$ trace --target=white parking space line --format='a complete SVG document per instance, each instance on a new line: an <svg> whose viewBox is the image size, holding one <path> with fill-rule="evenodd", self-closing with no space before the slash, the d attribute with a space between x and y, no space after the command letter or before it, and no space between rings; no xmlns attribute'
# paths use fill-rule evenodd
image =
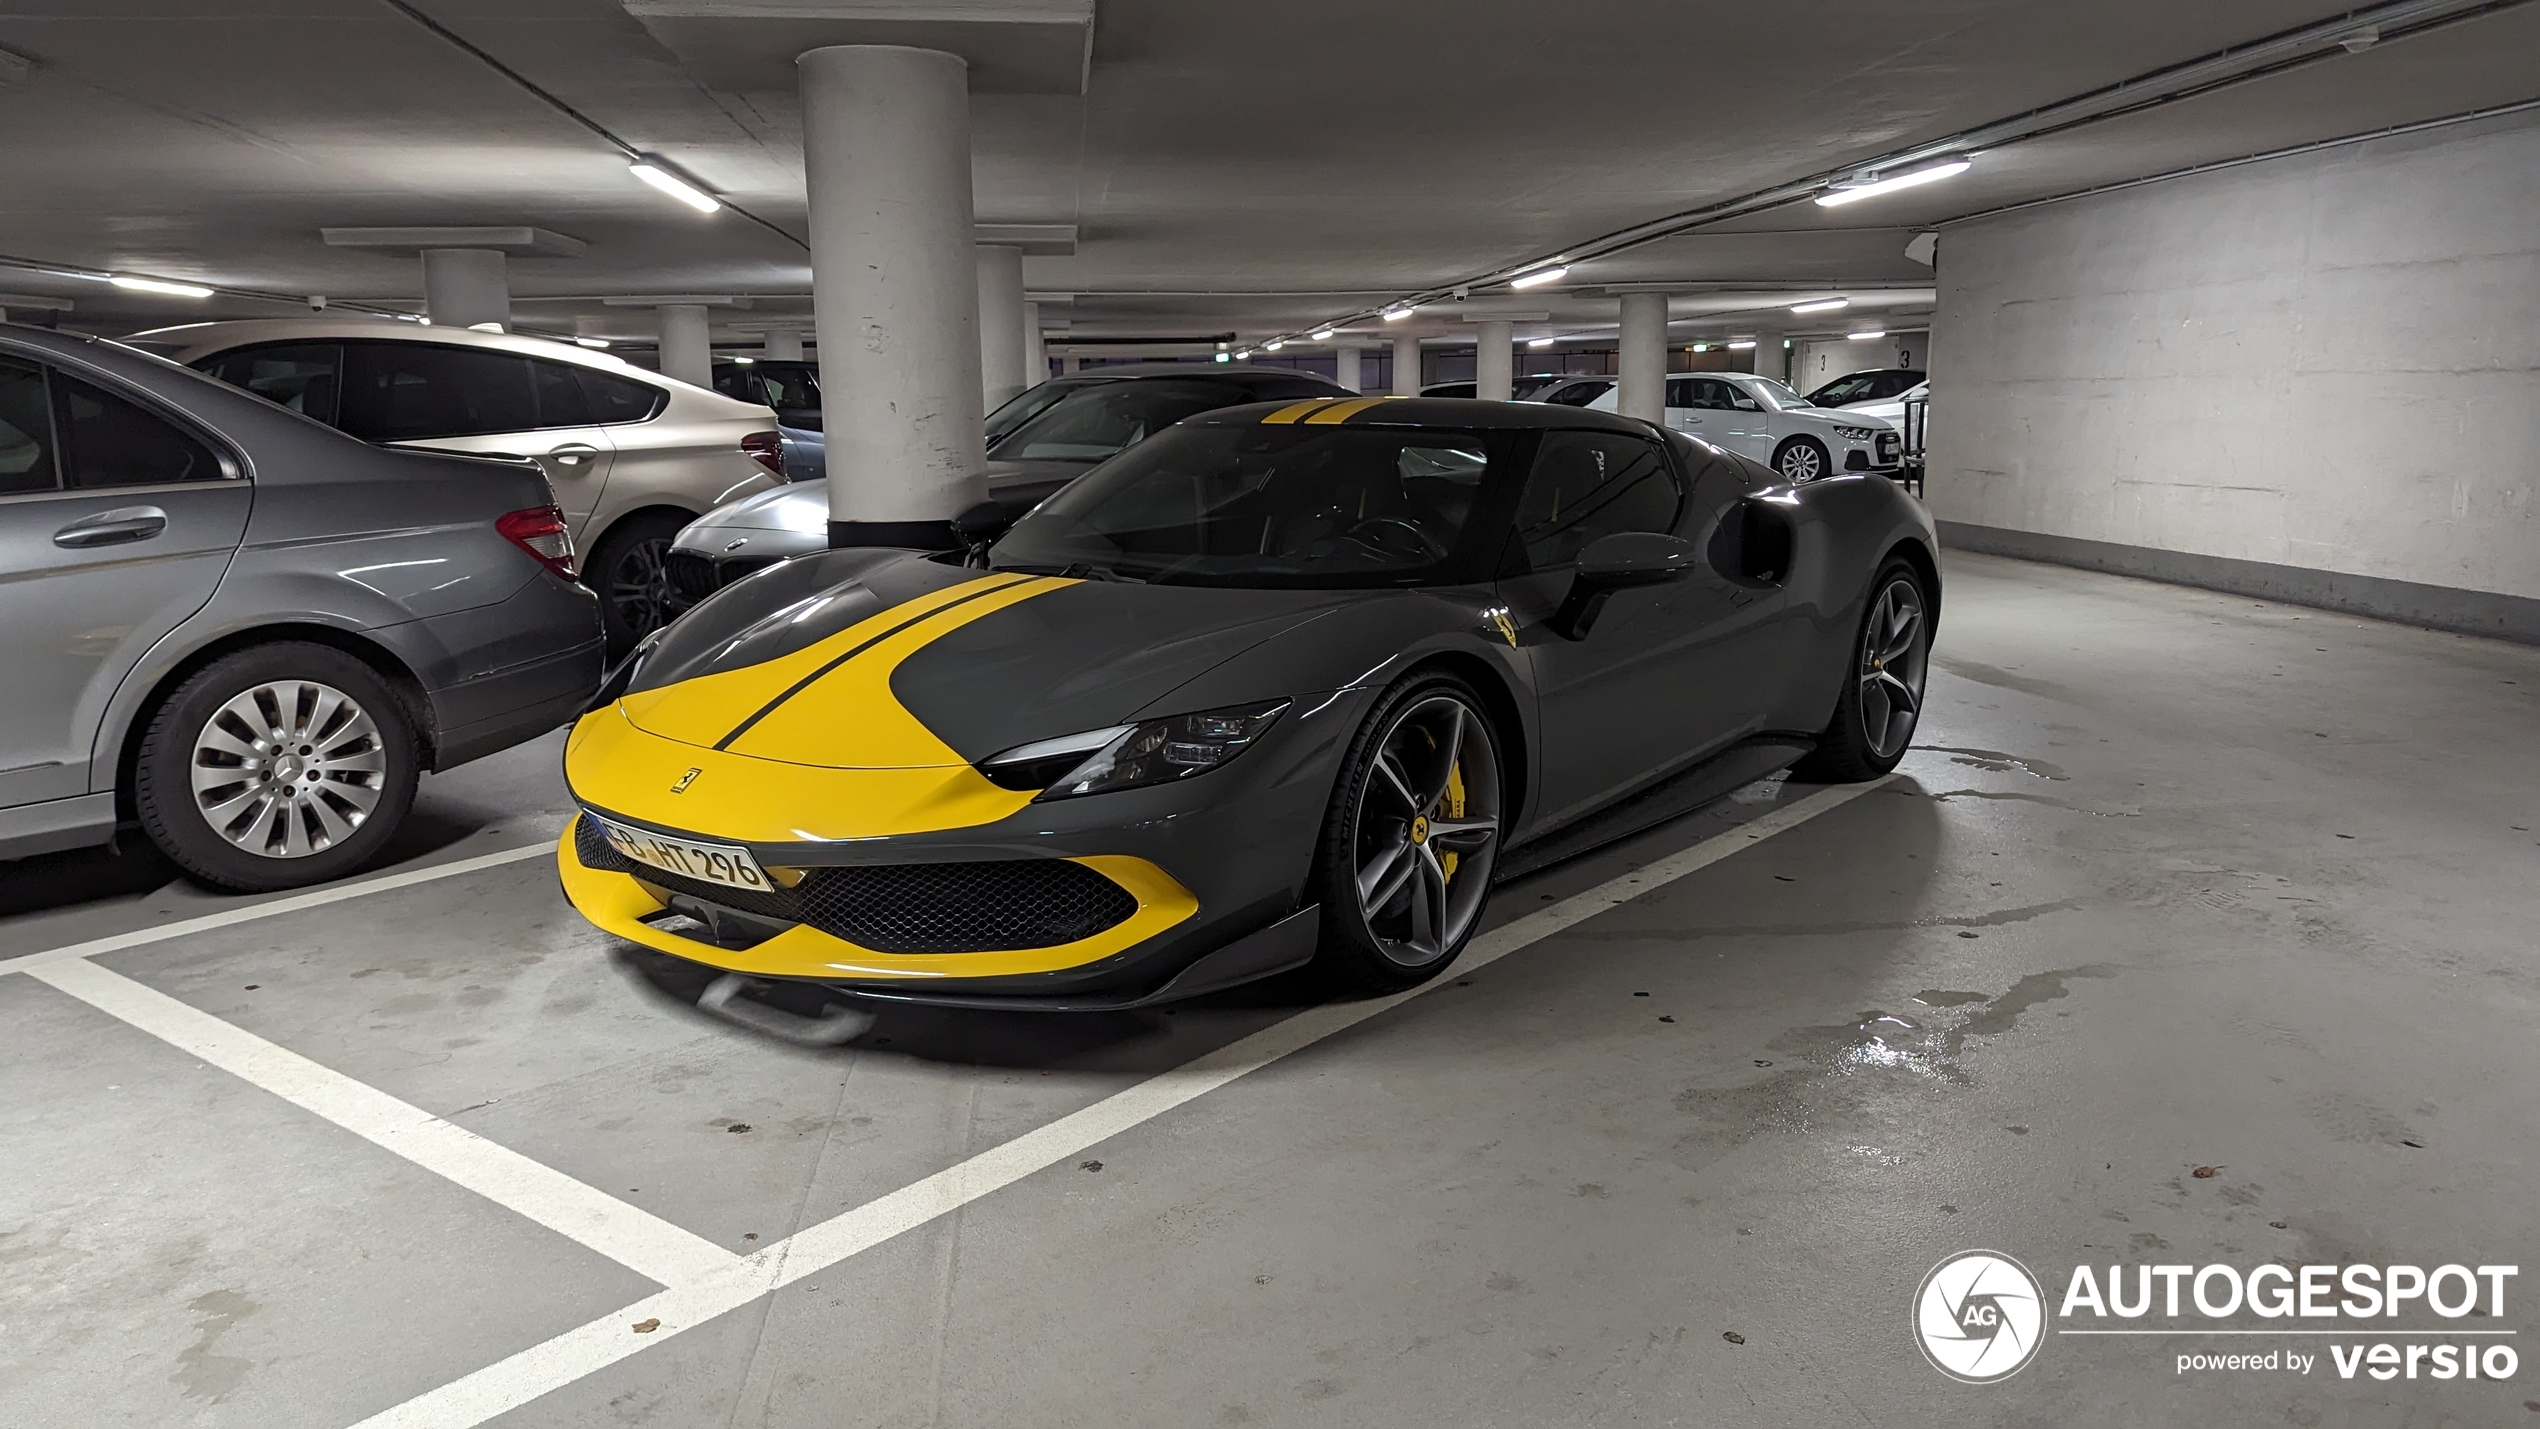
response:
<svg viewBox="0 0 2540 1429"><path fill-rule="evenodd" d="M364 1138L666 1286L692 1283L732 1269L739 1257L682 1228L519 1154L97 964L74 958L25 969L28 975Z"/></svg>
<svg viewBox="0 0 2540 1429"><path fill-rule="evenodd" d="M419 885L552 854L555 845L550 841L387 875L340 884L166 924L0 960L0 974L31 971L44 966L165 941L377 893Z"/></svg>
<svg viewBox="0 0 2540 1429"><path fill-rule="evenodd" d="M760 1297L924 1224L1425 993L1453 980L1441 978L1402 993L1364 1001L1315 1007L776 1243L697 1281L672 1287L364 1420L353 1429L470 1429ZM1882 781L1829 788L1474 938L1453 971L1470 972L1674 881L1885 785ZM646 1320L659 1323L643 1334L632 1328Z"/></svg>

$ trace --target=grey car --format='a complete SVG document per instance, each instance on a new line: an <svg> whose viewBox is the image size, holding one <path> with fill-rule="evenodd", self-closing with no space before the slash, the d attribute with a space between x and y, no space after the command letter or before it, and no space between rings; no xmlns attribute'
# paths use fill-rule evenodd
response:
<svg viewBox="0 0 2540 1429"><path fill-rule="evenodd" d="M412 802L420 771L447 769L550 730L580 710L599 685L602 639L597 597L573 581L573 544L548 482L533 463L372 446L284 408L148 354L98 339L5 325L0 340L0 668L0 858L99 844L134 824L190 875L225 889L270 890L340 877L378 855Z"/></svg>

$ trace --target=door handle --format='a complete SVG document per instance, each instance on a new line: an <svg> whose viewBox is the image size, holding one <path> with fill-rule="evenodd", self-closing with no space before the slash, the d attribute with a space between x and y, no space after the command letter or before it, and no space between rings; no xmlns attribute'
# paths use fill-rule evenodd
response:
<svg viewBox="0 0 2540 1429"><path fill-rule="evenodd" d="M57 546L76 549L147 540L162 534L169 523L165 511L149 505L112 509L87 516L57 531L52 539Z"/></svg>
<svg viewBox="0 0 2540 1429"><path fill-rule="evenodd" d="M598 448L587 444L570 443L555 447L547 454L549 459L562 466L569 468L579 468L600 454Z"/></svg>

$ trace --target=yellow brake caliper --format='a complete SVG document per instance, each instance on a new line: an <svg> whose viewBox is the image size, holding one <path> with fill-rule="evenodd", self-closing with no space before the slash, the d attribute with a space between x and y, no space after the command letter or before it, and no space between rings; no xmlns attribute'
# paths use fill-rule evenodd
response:
<svg viewBox="0 0 2540 1429"><path fill-rule="evenodd" d="M1465 816L1466 799L1459 758L1457 765L1451 769L1449 781L1443 798L1444 812L1447 818L1460 820ZM1456 872L1459 855L1451 850L1442 856L1440 861L1444 877L1451 882Z"/></svg>

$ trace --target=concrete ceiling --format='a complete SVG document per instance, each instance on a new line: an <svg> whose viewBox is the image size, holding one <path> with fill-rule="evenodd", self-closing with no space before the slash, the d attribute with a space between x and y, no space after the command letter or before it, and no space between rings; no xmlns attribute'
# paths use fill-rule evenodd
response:
<svg viewBox="0 0 2540 1429"><path fill-rule="evenodd" d="M2120 7L2047 0L1563 0L1287 0L1281 5L1095 0L1091 30L1063 30L1084 0L830 3L810 0L410 0L423 13L638 148L666 156L752 214L691 215L633 181L612 145L383 0L22 0L0 16L0 48L32 62L0 70L0 255L412 308L421 282L411 254L327 246L321 228L524 224L582 241L578 256L513 258L516 313L525 325L624 337L648 333L644 312L599 299L669 293L749 296L717 320L765 322L808 310L798 108L779 49L895 10L987 13L1030 28L1002 40L1007 89L1065 90L1068 54L1078 54L1082 91L974 94L976 202L981 222L1077 225L1074 254L1027 258L1027 280L1073 337L1287 332L1667 214L1861 160L2333 15L2320 0L2140 0ZM1838 210L1792 205L1578 266L1558 289L1524 295L1544 332L1613 322L1609 283L1685 282L1679 335L1724 335L1814 288L1912 316L1892 295L1931 281L1902 251L1913 232L1956 215L2249 153L2531 98L2540 91L2540 3L2398 40L2147 112L1988 152L1960 179ZM270 316L289 309L251 299L171 300L23 270L0 272L0 290L75 301L68 323L107 332L206 316Z"/></svg>

